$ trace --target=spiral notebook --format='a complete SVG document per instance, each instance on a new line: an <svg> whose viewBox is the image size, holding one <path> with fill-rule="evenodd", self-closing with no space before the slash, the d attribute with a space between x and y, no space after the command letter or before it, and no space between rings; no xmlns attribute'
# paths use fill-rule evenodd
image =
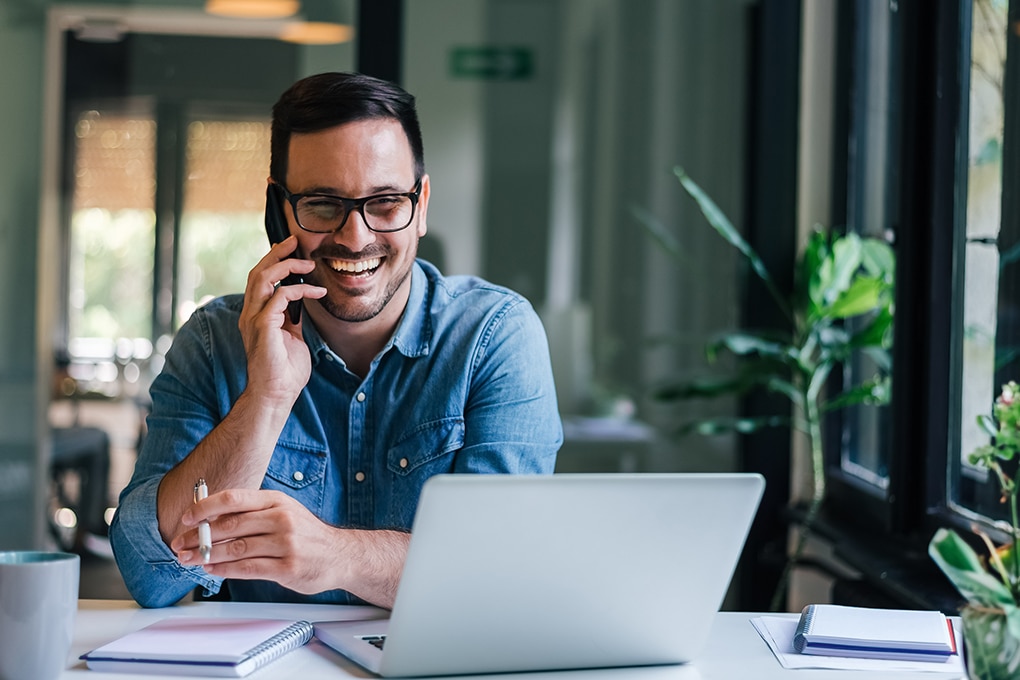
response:
<svg viewBox="0 0 1020 680"><path fill-rule="evenodd" d="M81 656L91 670L107 672L124 672L197 676L243 677L308 642L313 632L313 625L306 621L248 618L225 619L178 616L164 619L113 641Z"/></svg>
<svg viewBox="0 0 1020 680"><path fill-rule="evenodd" d="M898 660L944 661L957 652L952 623L940 611L884 609L822 604L815 604L804 607L793 640L794 649L803 654Z"/></svg>

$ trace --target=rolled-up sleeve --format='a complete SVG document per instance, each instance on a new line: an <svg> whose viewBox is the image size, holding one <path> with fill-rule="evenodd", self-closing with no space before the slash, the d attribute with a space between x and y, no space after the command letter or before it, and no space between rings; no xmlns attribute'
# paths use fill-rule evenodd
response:
<svg viewBox="0 0 1020 680"><path fill-rule="evenodd" d="M212 593L219 591L221 579L211 576L199 567L183 567L158 533L157 494L164 475L191 452L219 421L224 399L218 392L210 354L210 331L199 311L190 320L180 331L167 357L164 368L151 387L152 412L147 419L147 433L130 481L120 495L118 508L110 529L111 546L126 586L138 603L146 607L160 607L174 604L198 586Z"/></svg>

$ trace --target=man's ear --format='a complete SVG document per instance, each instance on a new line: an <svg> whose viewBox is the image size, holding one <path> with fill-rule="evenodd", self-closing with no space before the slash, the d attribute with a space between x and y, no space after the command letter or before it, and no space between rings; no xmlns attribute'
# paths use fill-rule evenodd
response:
<svg viewBox="0 0 1020 680"><path fill-rule="evenodd" d="M421 178L421 192L419 196L417 207L418 218L417 233L420 238L427 233L427 211L430 192L430 179L427 173Z"/></svg>

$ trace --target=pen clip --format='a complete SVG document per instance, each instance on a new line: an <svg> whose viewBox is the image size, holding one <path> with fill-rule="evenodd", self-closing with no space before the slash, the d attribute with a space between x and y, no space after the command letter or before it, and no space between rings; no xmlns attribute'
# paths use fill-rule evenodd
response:
<svg viewBox="0 0 1020 680"><path fill-rule="evenodd" d="M207 489L206 483L204 478L199 478L195 485L194 490L194 502L198 502L206 498L208 494Z"/></svg>

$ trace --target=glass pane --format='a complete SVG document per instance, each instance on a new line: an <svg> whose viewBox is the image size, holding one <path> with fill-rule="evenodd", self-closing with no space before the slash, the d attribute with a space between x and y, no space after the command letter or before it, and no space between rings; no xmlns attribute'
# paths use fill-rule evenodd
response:
<svg viewBox="0 0 1020 680"><path fill-rule="evenodd" d="M878 0L854 3L856 30L854 52L853 89L847 197L847 230L870 238L886 238L891 235L898 210L898 181L899 159L897 152L899 141L897 123L900 117L898 51L900 42L896 11L889 3ZM888 440L889 436L888 409L871 405L859 405L845 409L840 467L845 473L883 491L888 487ZM856 385L875 377L882 370L872 358L857 352L844 368L844 384ZM850 322L849 331L856 330Z"/></svg>
<svg viewBox="0 0 1020 680"><path fill-rule="evenodd" d="M974 0L972 8L972 20L969 99L968 104L966 236L964 260L964 280L959 454L952 461L954 468L950 477L958 483L952 497L965 510L992 517L1004 517L995 486L988 479L987 470L968 465L966 458L971 451L990 440L977 423L977 416L989 413L1000 382L1020 378L1020 374L1005 372L1012 359L1007 345L1011 306L1007 301L1015 296L1005 274L1015 257L1016 237L1003 229L1003 151L1005 116L1007 0Z"/></svg>
<svg viewBox="0 0 1020 680"><path fill-rule="evenodd" d="M91 353L85 347L103 345L122 338L148 338L151 333L151 316L153 275L156 123L151 115L118 114L91 110L78 116L74 130L75 163L71 219L69 298L69 326L72 355Z"/></svg>
<svg viewBox="0 0 1020 680"><path fill-rule="evenodd" d="M248 271L265 254L269 247L264 227L265 190L269 169L270 124L268 120L203 120L192 120L188 127L183 209L178 257L177 324L182 324L198 306L219 295L244 292Z"/></svg>

